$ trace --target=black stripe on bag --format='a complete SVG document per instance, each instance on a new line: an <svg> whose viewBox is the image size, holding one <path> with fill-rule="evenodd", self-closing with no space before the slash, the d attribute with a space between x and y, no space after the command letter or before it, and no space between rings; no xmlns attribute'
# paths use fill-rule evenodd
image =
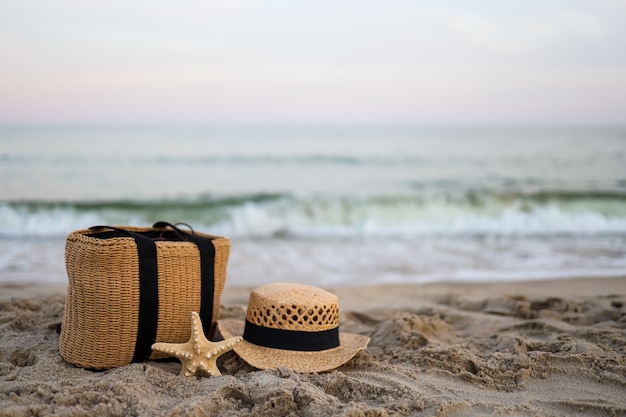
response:
<svg viewBox="0 0 626 417"><path fill-rule="evenodd" d="M169 223L160 221L154 224L152 228L158 228L171 227L178 233L183 235L196 245L199 251L200 257L201 279L201 302L199 315L203 324L203 329L206 337L210 338L213 325L213 308L215 288L215 273L214 269L215 255L215 248L211 239L200 237L194 234L184 231Z"/></svg>
<svg viewBox="0 0 626 417"><path fill-rule="evenodd" d="M147 360L152 351L151 346L156 340L159 302L158 291L157 250L155 242L149 237L120 228L105 226L94 226L89 229L97 229L108 228L128 235L134 239L137 246L139 266L139 277L140 293L138 317L138 321L137 338L132 362L141 362Z"/></svg>
<svg viewBox="0 0 626 417"><path fill-rule="evenodd" d="M198 238L194 236L192 240L197 246L200 252L201 266L201 295L200 316L206 337L210 337L212 329L213 321L214 287L214 270L215 248L211 240Z"/></svg>

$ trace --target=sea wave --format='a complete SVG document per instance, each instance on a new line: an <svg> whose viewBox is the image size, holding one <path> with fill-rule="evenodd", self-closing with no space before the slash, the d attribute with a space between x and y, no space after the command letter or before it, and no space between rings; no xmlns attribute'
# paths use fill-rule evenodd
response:
<svg viewBox="0 0 626 417"><path fill-rule="evenodd" d="M236 237L269 237L282 236L315 237L406 237L430 235L482 235L486 236L588 234L626 234L626 194L614 192L545 191L527 194L475 191L460 196L415 194L409 195L387 195L363 197L309 196L289 194L252 194L143 201L133 200L99 201L0 201L0 237L63 236L70 231L98 224L133 225L147 225L160 220L188 223L199 230Z"/></svg>
<svg viewBox="0 0 626 417"><path fill-rule="evenodd" d="M166 154L126 155L106 156L115 160L119 164L138 166L178 167L207 166L291 166L314 165L363 166L390 166L394 167L406 165L410 166L423 165L430 163L425 158L418 156L398 156L394 155L384 156L365 155L357 156L339 153L320 153L308 155L304 154L291 153L283 155L262 154L244 155L233 154L217 155L170 155ZM48 154L41 155L0 153L0 160L14 164L51 165L66 163L78 164L95 162L79 154L52 155Z"/></svg>

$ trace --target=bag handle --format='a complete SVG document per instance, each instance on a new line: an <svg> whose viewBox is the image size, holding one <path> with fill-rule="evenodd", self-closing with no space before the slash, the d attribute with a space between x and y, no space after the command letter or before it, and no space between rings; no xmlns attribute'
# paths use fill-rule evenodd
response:
<svg viewBox="0 0 626 417"><path fill-rule="evenodd" d="M133 238L137 246L139 269L139 283L140 289L137 334L134 353L132 362L141 362L147 359L151 354L151 346L156 340L158 320L158 309L159 305L158 286L157 249L154 241L148 237L122 228L109 226L94 226L89 229L92 230L111 229L127 235Z"/></svg>
<svg viewBox="0 0 626 417"><path fill-rule="evenodd" d="M156 229L156 228L160 229L163 228L163 229L168 227L172 228L179 237L184 240L187 241L191 240L190 237L196 235L192 227L186 223L176 223L176 225L163 221L159 221L154 223L152 227ZM191 231L191 233L184 231L176 226L182 224L188 227Z"/></svg>

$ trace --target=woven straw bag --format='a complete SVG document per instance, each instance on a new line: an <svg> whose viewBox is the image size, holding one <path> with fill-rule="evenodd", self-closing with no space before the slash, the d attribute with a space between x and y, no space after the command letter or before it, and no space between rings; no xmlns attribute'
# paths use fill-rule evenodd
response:
<svg viewBox="0 0 626 417"><path fill-rule="evenodd" d="M152 228L96 226L89 229L74 231L67 236L65 256L69 284L60 336L60 354L68 362L88 369L106 369L162 357L152 352L151 347L154 342L183 343L189 339L191 311L199 312L206 334L210 336L219 317L220 298L225 282L230 246L229 239L196 232L186 232L166 222L156 222Z"/></svg>

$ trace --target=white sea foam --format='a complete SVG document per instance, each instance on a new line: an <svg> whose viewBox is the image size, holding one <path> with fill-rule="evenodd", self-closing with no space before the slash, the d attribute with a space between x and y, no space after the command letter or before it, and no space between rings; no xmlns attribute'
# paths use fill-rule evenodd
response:
<svg viewBox="0 0 626 417"><path fill-rule="evenodd" d="M363 198L297 198L289 196L279 197L258 201L241 197L235 205L231 199L207 202L187 202L99 203L82 204L0 203L0 236L11 237L26 236L62 236L73 230L99 224L146 225L159 220L184 221L199 229L211 230L215 233L239 237L267 237L278 236L319 237L384 237L500 235L535 235L539 236L562 235L626 234L626 202L610 200L601 206L590 197L585 205L578 201L561 201L545 203L536 199L507 199L488 197L479 203L439 198L425 199L419 196Z"/></svg>

